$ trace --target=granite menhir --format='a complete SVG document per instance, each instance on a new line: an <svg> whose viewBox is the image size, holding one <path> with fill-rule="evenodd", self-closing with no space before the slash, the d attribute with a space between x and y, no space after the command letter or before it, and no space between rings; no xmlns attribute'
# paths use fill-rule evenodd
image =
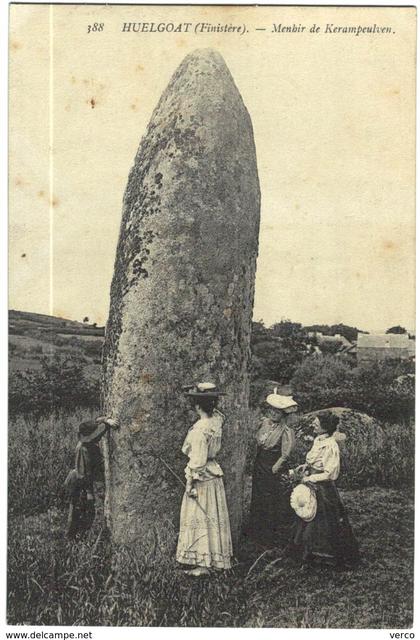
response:
<svg viewBox="0 0 420 640"><path fill-rule="evenodd" d="M137 152L125 192L104 349L103 390L104 411L120 418L121 429L111 434L104 450L107 490L105 509L114 542L142 546L154 531L170 531L175 537L183 488L168 471L162 459L183 479L187 458L180 452L184 437L195 420L189 402L181 393L182 384L204 381L215 382L226 394L220 405L226 416L222 448L218 458L223 469L234 541L238 539L242 518L244 474L249 422L249 387L250 337L260 213L260 193L252 125L243 100L222 57L216 51L206 49L191 52L178 67L157 106Z"/></svg>

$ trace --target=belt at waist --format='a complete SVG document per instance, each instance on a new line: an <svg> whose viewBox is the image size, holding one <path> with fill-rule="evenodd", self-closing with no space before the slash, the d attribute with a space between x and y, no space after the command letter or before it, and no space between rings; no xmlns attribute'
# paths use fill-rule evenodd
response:
<svg viewBox="0 0 420 640"><path fill-rule="evenodd" d="M323 470L317 469L313 467L309 466L307 470L311 475L313 474L315 475L323 473ZM326 483L332 483L336 482L334 480L330 478L331 479L327 479L319 481L315 484Z"/></svg>
<svg viewBox="0 0 420 640"><path fill-rule="evenodd" d="M259 446L257 451L257 455L260 455L267 454L279 457L282 455L281 449L277 448L264 448L263 446Z"/></svg>
<svg viewBox="0 0 420 640"><path fill-rule="evenodd" d="M312 466L309 466L308 469L309 472L315 474L319 474L324 472L324 470L322 469L318 469Z"/></svg>

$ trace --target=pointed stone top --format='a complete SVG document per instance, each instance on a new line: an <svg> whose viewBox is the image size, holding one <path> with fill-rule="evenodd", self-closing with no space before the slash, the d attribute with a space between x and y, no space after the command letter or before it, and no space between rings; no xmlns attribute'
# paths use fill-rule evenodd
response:
<svg viewBox="0 0 420 640"><path fill-rule="evenodd" d="M188 63L196 61L206 62L210 62L221 65L227 66L222 56L219 52L214 49L210 48L199 48L191 52L184 58L183 63Z"/></svg>
<svg viewBox="0 0 420 640"><path fill-rule="evenodd" d="M201 49L197 49L188 54L183 60L176 71L174 77L189 77L194 83L196 82L201 85L210 81L220 85L220 87L226 84L231 84L236 87L234 80L224 59L218 51L210 48L205 48Z"/></svg>
<svg viewBox="0 0 420 640"><path fill-rule="evenodd" d="M245 110L242 99L227 65L221 54L212 48L202 48L190 52L180 63L163 95L161 104L179 99L184 102L186 97L196 103L210 103L215 102L224 103L231 102L230 106L237 113L238 109Z"/></svg>

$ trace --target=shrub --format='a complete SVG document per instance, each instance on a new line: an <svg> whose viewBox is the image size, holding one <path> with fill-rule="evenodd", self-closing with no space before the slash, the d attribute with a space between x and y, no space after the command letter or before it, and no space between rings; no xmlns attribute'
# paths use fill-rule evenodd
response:
<svg viewBox="0 0 420 640"><path fill-rule="evenodd" d="M41 366L40 370L27 370L23 372L16 372L11 375L9 383L9 411L11 418L22 414L35 425L41 418L64 411L71 411L76 407L98 408L100 396L99 381L86 378L84 374L82 361L64 357L55 354L50 357L45 357L40 360Z"/></svg>
<svg viewBox="0 0 420 640"><path fill-rule="evenodd" d="M285 320L268 328L264 327L263 322L253 323L251 340L252 362L252 383L261 378L277 380L282 384L288 383L291 377L307 352L306 342L308 337L300 324Z"/></svg>
<svg viewBox="0 0 420 640"><path fill-rule="evenodd" d="M353 342L357 341L358 333L368 333L355 327L352 327L341 323L330 326L328 325L316 325L306 326L305 329L308 332L318 332L322 334L331 336L340 335L346 338L348 341Z"/></svg>
<svg viewBox="0 0 420 640"><path fill-rule="evenodd" d="M349 392L353 384L353 371L349 365L340 359L330 355L315 355L305 359L297 369L291 381L293 394L303 411L308 411L335 406L349 406Z"/></svg>
<svg viewBox="0 0 420 640"><path fill-rule="evenodd" d="M319 343L319 348L322 353L326 355L329 354L333 354L337 353L342 346L342 342L338 340L332 340L327 342L327 341Z"/></svg>
<svg viewBox="0 0 420 640"><path fill-rule="evenodd" d="M414 414L414 395L415 391L414 376L406 375L412 366L409 362L390 360L368 363L352 368L339 357L318 355L304 360L297 369L291 381L293 393L304 411L339 406L352 408L385 421L395 423L402 422L407 423Z"/></svg>
<svg viewBox="0 0 420 640"><path fill-rule="evenodd" d="M353 406L371 415L377 416L379 419L390 422L403 422L407 423L414 414L415 384L414 376L405 378L405 383L398 383L398 379L409 371L412 365L411 363L397 360L388 359L381 362L375 362L363 365L354 369L355 379L355 386L353 392Z"/></svg>

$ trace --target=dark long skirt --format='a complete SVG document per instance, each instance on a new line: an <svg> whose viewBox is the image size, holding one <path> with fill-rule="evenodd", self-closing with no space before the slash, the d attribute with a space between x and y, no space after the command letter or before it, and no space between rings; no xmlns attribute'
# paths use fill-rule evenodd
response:
<svg viewBox="0 0 420 640"><path fill-rule="evenodd" d="M345 508L338 491L333 481L325 481L314 484L317 500L317 512L315 517L310 523L296 517L291 547L292 554L306 564L325 564L336 566L354 565L359 559L359 550L357 541L352 531Z"/></svg>
<svg viewBox="0 0 420 640"><path fill-rule="evenodd" d="M290 539L293 520L293 512L290 506L290 496L291 490L287 475L288 470L286 466L282 473L273 474L272 467L282 454L278 450L265 450L259 447L254 464L252 482L252 492L249 522L245 532L250 537L264 546L280 546L287 543Z"/></svg>

